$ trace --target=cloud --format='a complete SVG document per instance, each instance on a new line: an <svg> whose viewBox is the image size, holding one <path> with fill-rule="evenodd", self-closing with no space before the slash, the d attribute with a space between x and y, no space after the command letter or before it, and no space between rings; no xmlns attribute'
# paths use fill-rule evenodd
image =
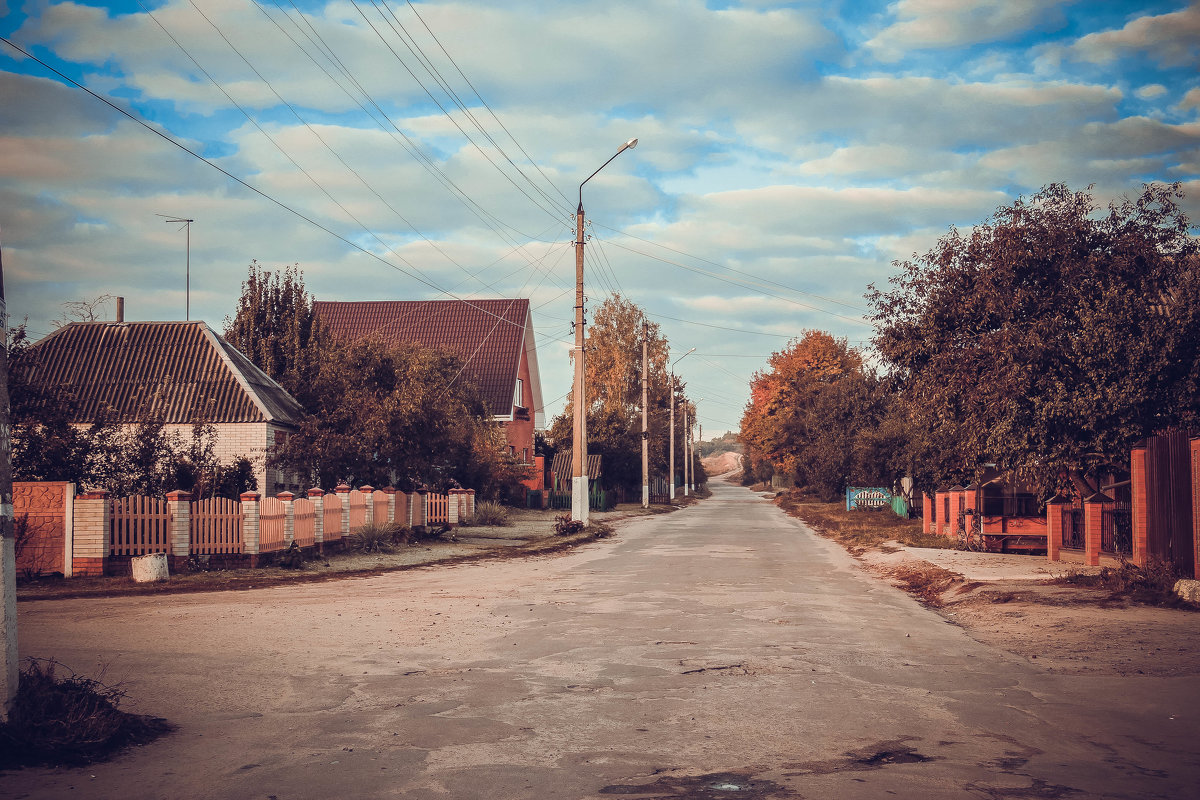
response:
<svg viewBox="0 0 1200 800"><path fill-rule="evenodd" d="M1061 17L1059 7L1074 0L957 0L951 3L944 0L900 0L888 6L888 11L896 20L864 44L880 61L893 62L900 60L906 52L913 50L947 50L977 43L1001 40Z"/></svg>
<svg viewBox="0 0 1200 800"><path fill-rule="evenodd" d="M1139 99L1148 100L1163 96L1167 93L1166 87L1161 84L1148 84L1137 89L1134 93Z"/></svg>
<svg viewBox="0 0 1200 800"><path fill-rule="evenodd" d="M1189 90L1177 105L1178 110L1187 110L1200 108L1200 86Z"/></svg>
<svg viewBox="0 0 1200 800"><path fill-rule="evenodd" d="M1187 8L1161 15L1136 17L1120 29L1090 33L1080 38L1068 48L1069 55L1077 60L1098 64L1107 64L1130 55L1142 55L1165 67L1195 65L1200 58L1200 5L1193 4Z"/></svg>

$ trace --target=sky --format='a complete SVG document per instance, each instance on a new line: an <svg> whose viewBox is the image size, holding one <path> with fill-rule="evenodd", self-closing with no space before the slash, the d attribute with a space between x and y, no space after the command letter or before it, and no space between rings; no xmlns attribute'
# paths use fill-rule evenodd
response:
<svg viewBox="0 0 1200 800"><path fill-rule="evenodd" d="M926 251L952 226L969 229L1002 206L1056 181L1092 190L1101 202L1136 194L1146 181L1182 182L1191 219L1200 219L1200 4L1090 0L925 0L808 2L661 0L456 2L391 0L148 0L112 3L0 0L0 34L60 74L0 42L0 230L9 314L38 337L52 331L71 301L123 295L128 320L201 319L222 330L252 260L270 269L298 265L317 300L529 297L532 305L547 418L560 413L571 381L575 209L581 183L632 137L640 139L584 186L588 306L617 291L645 309L670 341L677 371L698 404L704 439L737 428L753 373L807 328L824 330L866 349L872 337L863 293L897 273L895 262ZM112 302L99 306L100 318L114 318Z"/></svg>

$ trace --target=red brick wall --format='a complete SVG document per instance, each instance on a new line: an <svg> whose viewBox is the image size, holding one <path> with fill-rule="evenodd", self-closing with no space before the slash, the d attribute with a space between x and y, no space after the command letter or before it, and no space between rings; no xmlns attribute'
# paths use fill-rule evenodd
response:
<svg viewBox="0 0 1200 800"><path fill-rule="evenodd" d="M20 549L16 558L17 574L38 575L64 572L64 547L66 531L66 500L70 484L63 482L13 482L14 525L25 530L17 532L23 536L17 545Z"/></svg>
<svg viewBox="0 0 1200 800"><path fill-rule="evenodd" d="M522 402L526 410L527 419L514 419L504 423L507 444L516 456L521 457L527 452L531 463L534 455L534 425L533 390L530 379L529 365L526 353L522 351L518 374L523 383ZM503 416L505 412L497 409L496 414ZM510 408L507 412L515 414L516 410Z"/></svg>

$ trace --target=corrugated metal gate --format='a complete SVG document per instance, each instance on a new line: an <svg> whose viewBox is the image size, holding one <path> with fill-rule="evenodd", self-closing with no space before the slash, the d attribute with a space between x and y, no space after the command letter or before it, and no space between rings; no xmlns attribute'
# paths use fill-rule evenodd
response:
<svg viewBox="0 0 1200 800"><path fill-rule="evenodd" d="M1149 556L1156 556L1174 565L1179 574L1185 577L1194 577L1194 561L1192 519L1191 474L1189 459L1189 435L1182 431L1173 431L1152 437L1147 440L1147 551Z"/></svg>

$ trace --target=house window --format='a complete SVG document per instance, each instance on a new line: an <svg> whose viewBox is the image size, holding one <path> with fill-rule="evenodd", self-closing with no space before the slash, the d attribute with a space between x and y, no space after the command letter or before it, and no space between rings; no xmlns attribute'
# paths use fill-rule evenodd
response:
<svg viewBox="0 0 1200 800"><path fill-rule="evenodd" d="M523 379L518 378L516 382L513 403L514 406L520 408L526 408L523 399Z"/></svg>
<svg viewBox="0 0 1200 800"><path fill-rule="evenodd" d="M529 449L524 447L523 452L523 463L528 464L529 462Z"/></svg>

